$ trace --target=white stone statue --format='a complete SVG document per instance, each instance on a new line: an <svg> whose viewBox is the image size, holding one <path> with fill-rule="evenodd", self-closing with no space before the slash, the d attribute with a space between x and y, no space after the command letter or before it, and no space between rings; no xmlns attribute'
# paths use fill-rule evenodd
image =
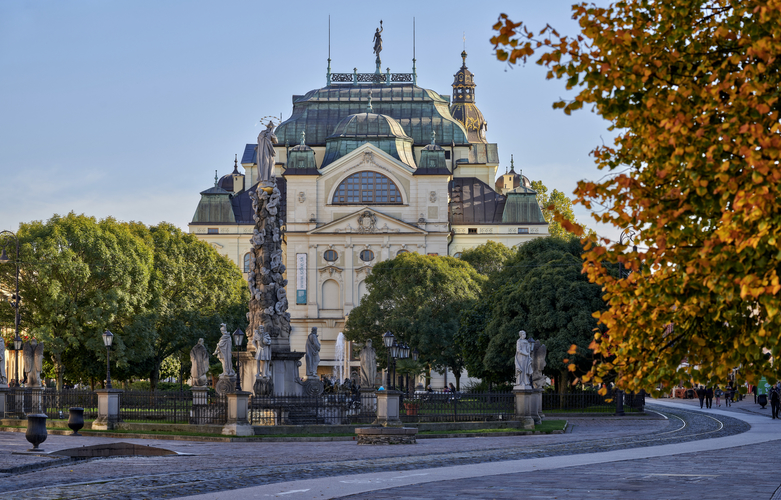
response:
<svg viewBox="0 0 781 500"><path fill-rule="evenodd" d="M317 370L320 360L320 351L321 345L317 335L317 328L313 327L308 337L306 345L306 353L305 357L306 363L306 373L307 377L312 377L317 378Z"/></svg>
<svg viewBox="0 0 781 500"><path fill-rule="evenodd" d="M4 339L0 336L0 388L8 387L8 384L6 368L6 361L7 363Z"/></svg>
<svg viewBox="0 0 781 500"><path fill-rule="evenodd" d="M209 353L204 343L204 339L200 338L195 346L190 350L191 368L191 385L195 387L203 387L207 385L207 373L209 369Z"/></svg>
<svg viewBox="0 0 781 500"><path fill-rule="evenodd" d="M256 330L252 340L253 345L255 348L255 358L257 362L257 368L258 376L263 377L269 377L269 365L271 358L271 337L261 324Z"/></svg>
<svg viewBox="0 0 781 500"><path fill-rule="evenodd" d="M226 328L226 324L220 324L220 330L222 334L217 346L213 355L217 356L221 362L223 367L223 372L221 376L235 376L235 372L232 367L232 339Z"/></svg>
<svg viewBox="0 0 781 500"><path fill-rule="evenodd" d="M257 154L259 181L271 182L274 177L275 155L274 144L278 142L273 130L273 124L270 120L265 129L258 135L258 147Z"/></svg>
<svg viewBox="0 0 781 500"><path fill-rule="evenodd" d="M530 377L532 372L531 359L531 343L526 338L526 332L522 330L519 333L519 338L516 343L515 365L516 377L516 387L521 388L529 388L531 384Z"/></svg>
<svg viewBox="0 0 781 500"><path fill-rule="evenodd" d="M372 345L372 340L368 339L364 345L360 352L361 381L360 385L364 388L372 389L374 386L377 372L376 359L376 352Z"/></svg>
<svg viewBox="0 0 781 500"><path fill-rule="evenodd" d="M43 342L39 343L34 339L30 342L25 342L23 348L24 369L27 377L27 387L41 387L41 376L43 356L44 346Z"/></svg>

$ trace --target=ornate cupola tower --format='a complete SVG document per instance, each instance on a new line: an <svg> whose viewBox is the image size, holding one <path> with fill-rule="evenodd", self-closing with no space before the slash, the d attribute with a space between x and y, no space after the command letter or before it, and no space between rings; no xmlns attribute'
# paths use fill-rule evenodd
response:
<svg viewBox="0 0 781 500"><path fill-rule="evenodd" d="M481 112L475 104L475 89L474 76L468 69L465 62L467 55L466 51L462 51L461 55L463 62L461 68L454 76L452 104L450 110L453 117L462 123L468 134L468 139L470 143L487 143L486 136L487 124Z"/></svg>

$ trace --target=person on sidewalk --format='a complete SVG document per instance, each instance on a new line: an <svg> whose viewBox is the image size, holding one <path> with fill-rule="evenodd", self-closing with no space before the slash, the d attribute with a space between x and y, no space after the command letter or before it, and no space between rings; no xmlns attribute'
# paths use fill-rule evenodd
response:
<svg viewBox="0 0 781 500"><path fill-rule="evenodd" d="M696 393L699 400L701 410L703 407L704 401L706 394L705 388L701 385L699 385L696 390Z"/></svg>
<svg viewBox="0 0 781 500"><path fill-rule="evenodd" d="M731 385L728 385L725 390L725 407L729 407L732 405L733 389Z"/></svg>
<svg viewBox="0 0 781 500"><path fill-rule="evenodd" d="M709 409L713 408L712 407L714 394L714 391L712 387L708 386L705 390L705 394L706 406Z"/></svg>
<svg viewBox="0 0 781 500"><path fill-rule="evenodd" d="M779 406L781 403L781 397L777 387L773 387L770 391L770 399L771 407L772 419L776 419L779 418Z"/></svg>
<svg viewBox="0 0 781 500"><path fill-rule="evenodd" d="M719 407L721 406L721 398L723 395L723 391L720 389L718 385L715 388L714 392L715 400L718 408Z"/></svg>

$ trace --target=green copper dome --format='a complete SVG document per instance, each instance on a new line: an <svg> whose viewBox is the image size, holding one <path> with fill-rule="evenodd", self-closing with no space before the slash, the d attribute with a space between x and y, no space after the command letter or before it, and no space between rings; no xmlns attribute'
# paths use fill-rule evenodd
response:
<svg viewBox="0 0 781 500"><path fill-rule="evenodd" d="M407 135L401 125L394 118L385 115L366 112L347 116L336 124L333 133L326 138L326 151L321 168L329 164L352 151L364 143L370 143L411 167L416 167L412 150L413 139Z"/></svg>

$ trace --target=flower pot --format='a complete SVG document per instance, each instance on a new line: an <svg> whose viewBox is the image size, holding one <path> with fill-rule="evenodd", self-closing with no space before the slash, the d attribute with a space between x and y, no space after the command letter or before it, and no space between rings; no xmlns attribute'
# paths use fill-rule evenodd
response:
<svg viewBox="0 0 781 500"><path fill-rule="evenodd" d="M84 419L83 417L84 409L80 407L70 407L69 410L69 414L68 427L73 431L72 436L82 436L77 432L84 427Z"/></svg>
<svg viewBox="0 0 781 500"><path fill-rule="evenodd" d="M28 422L26 433L26 438L33 446L33 448L28 450L37 452L44 451L37 446L45 441L47 437L46 421L48 417L44 414L27 414Z"/></svg>

